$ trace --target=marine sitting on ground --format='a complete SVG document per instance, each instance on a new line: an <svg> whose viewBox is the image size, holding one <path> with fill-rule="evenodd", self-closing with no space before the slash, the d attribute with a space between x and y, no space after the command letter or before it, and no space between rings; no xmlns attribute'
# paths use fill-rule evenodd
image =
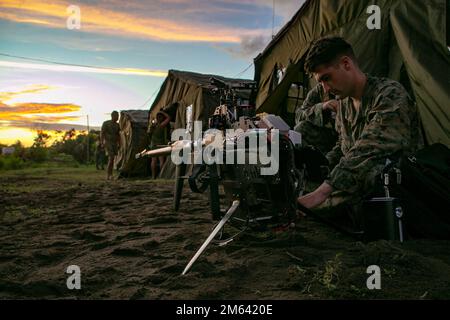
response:
<svg viewBox="0 0 450 320"><path fill-rule="evenodd" d="M319 39L312 45L305 62L305 69L310 74L323 86L324 91L341 97L336 116L336 127L339 137L335 147L326 155L332 170L327 179L314 191L304 196L298 198L299 204L307 208L333 208L343 203L357 204L370 195L374 190L376 181L386 164L387 159L395 161L403 155L413 153L421 144L418 115L415 104L400 83L386 78L378 78L365 74L360 70L352 48L344 39L337 37Z"/></svg>

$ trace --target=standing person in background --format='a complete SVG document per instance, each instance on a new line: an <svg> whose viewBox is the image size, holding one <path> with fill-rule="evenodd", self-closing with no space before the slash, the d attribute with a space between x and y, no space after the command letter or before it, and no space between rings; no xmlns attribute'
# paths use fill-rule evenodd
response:
<svg viewBox="0 0 450 320"><path fill-rule="evenodd" d="M96 144L96 149L95 153L96 159L96 169L99 170L104 170L105 158L106 158L105 149L100 136L99 136L97 141Z"/></svg>
<svg viewBox="0 0 450 320"><path fill-rule="evenodd" d="M113 169L115 157L118 153L118 150L120 146L120 134L119 136L120 128L117 122L119 118L119 115L117 111L113 111L111 114L111 119L104 122L101 129L101 142L105 148L108 157L107 176L107 180L111 180L113 177Z"/></svg>
<svg viewBox="0 0 450 320"><path fill-rule="evenodd" d="M157 114L156 119L152 120L151 124L149 128L150 144L150 150L157 149L164 145L168 145L168 133L169 127L170 117L167 113L163 111L159 111ZM166 157L164 156L160 156L158 157L152 157L151 163L152 179L155 179L157 175L157 161L159 160L160 171L165 163Z"/></svg>

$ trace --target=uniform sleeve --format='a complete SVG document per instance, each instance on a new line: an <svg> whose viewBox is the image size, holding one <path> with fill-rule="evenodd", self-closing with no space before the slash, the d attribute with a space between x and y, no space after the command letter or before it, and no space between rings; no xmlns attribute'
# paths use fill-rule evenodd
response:
<svg viewBox="0 0 450 320"><path fill-rule="evenodd" d="M100 135L101 137L101 141L104 142L106 138L106 122L103 122L101 129Z"/></svg>
<svg viewBox="0 0 450 320"><path fill-rule="evenodd" d="M296 109L296 125L301 121L305 121L305 120L309 121L318 126L323 126L323 107L322 98L319 91L319 87L317 86L310 91L309 91L305 100L301 107Z"/></svg>
<svg viewBox="0 0 450 320"><path fill-rule="evenodd" d="M351 193L363 190L368 177L371 177L371 173L375 167L384 165L386 158L404 150L408 150L411 146L411 130L410 113L415 110L406 93L402 89L395 86L390 86L377 96L368 114L365 126L360 137L349 151L341 159L337 166L333 169L327 182L336 190L344 190Z"/></svg>
<svg viewBox="0 0 450 320"><path fill-rule="evenodd" d="M177 102L175 102L164 108L161 110L163 111L170 117L170 121L173 122L175 121L177 110L179 106L179 103Z"/></svg>
<svg viewBox="0 0 450 320"><path fill-rule="evenodd" d="M335 145L326 155L326 157L328 161L330 170L336 166L339 162L343 155L341 147L341 140L340 135Z"/></svg>
<svg viewBox="0 0 450 320"><path fill-rule="evenodd" d="M343 155L342 150L341 141L342 143L341 127L342 117L342 106L340 106L339 110L336 114L335 129L338 134L338 138L335 145L326 155L326 157L329 163L329 168L332 169L338 164Z"/></svg>
<svg viewBox="0 0 450 320"><path fill-rule="evenodd" d="M116 129L115 127L116 131L115 133L119 140L120 138L120 130L121 132L120 125L118 124L116 124Z"/></svg>

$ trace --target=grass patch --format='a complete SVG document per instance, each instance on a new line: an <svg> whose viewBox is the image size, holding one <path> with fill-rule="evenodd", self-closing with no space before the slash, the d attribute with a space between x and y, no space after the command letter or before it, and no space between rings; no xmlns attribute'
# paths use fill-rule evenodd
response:
<svg viewBox="0 0 450 320"><path fill-rule="evenodd" d="M2 189L8 192L33 192L49 190L55 190L56 187L60 187L61 184L69 186L75 184L97 184L100 182L104 182L106 173L103 171L99 171L93 166L81 166L77 168L73 167L65 167L50 165L43 165L36 167L30 167L18 170L4 171L0 172L0 184L2 185Z"/></svg>
<svg viewBox="0 0 450 320"><path fill-rule="evenodd" d="M5 210L3 214L1 216L1 222L4 224L9 224L13 223L13 224L24 220L25 216L23 214L21 210L17 209L8 209L10 210Z"/></svg>
<svg viewBox="0 0 450 320"><path fill-rule="evenodd" d="M342 253L337 253L333 259L326 261L323 268L318 270L314 268L302 268L297 265L290 266L288 270L292 283L295 287L302 288L301 293L310 296L323 297L324 292L326 297L332 296L336 292L340 280L339 275L343 270L343 264L341 259Z"/></svg>
<svg viewBox="0 0 450 320"><path fill-rule="evenodd" d="M13 193L26 193L61 190L74 185L87 185L94 186L102 183L106 183L106 170L97 170L94 165L87 166L81 165L77 167L69 166L65 166L53 163L46 163L36 166L29 166L25 168L17 170L0 171L0 186L3 191ZM120 183L123 181L140 184L141 183L173 185L174 179L159 179L153 180L145 178L122 179L112 183Z"/></svg>
<svg viewBox="0 0 450 320"><path fill-rule="evenodd" d="M320 281L328 290L332 290L336 289L338 281L339 281L339 272L340 272L342 268L341 253L337 253L333 259L326 262L324 271L320 279Z"/></svg>
<svg viewBox="0 0 450 320"><path fill-rule="evenodd" d="M29 167L18 170L9 171L0 173L0 177L18 177L22 176L37 177L46 177L49 175L56 178L61 177L68 177L78 179L82 177L87 174L92 174L100 176L104 176L106 172L96 170L95 166L90 166L70 167L60 166L53 164L45 164L34 167Z"/></svg>
<svg viewBox="0 0 450 320"><path fill-rule="evenodd" d="M11 156L1 156L0 154L0 171L12 170L16 170L21 169L25 166L25 164L23 160L17 157Z"/></svg>
<svg viewBox="0 0 450 320"><path fill-rule="evenodd" d="M147 182L157 184L173 184L175 183L175 179L149 179L145 181ZM186 180L185 185L187 185L187 181Z"/></svg>
<svg viewBox="0 0 450 320"><path fill-rule="evenodd" d="M54 190L54 188L50 186L35 182L36 183L29 183L17 185L15 184L1 185L3 190L8 193L25 193L42 192Z"/></svg>
<svg viewBox="0 0 450 320"><path fill-rule="evenodd" d="M54 214L58 211L52 208L32 207L26 206L7 206L4 211L0 215L0 222L6 224L14 224L25 220L29 218L36 218L40 217L44 215L50 215Z"/></svg>

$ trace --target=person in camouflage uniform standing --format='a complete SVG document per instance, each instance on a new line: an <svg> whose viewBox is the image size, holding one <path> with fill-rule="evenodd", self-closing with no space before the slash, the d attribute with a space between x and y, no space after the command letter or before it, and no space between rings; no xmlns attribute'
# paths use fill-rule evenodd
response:
<svg viewBox="0 0 450 320"><path fill-rule="evenodd" d="M413 153L421 144L421 137L419 127L419 120L416 106L400 83L386 78L378 78L364 74L359 68L352 47L344 39L337 37L319 39L312 46L306 58L305 69L310 74L322 85L325 92L329 92L340 97L336 118L336 130L339 136L336 146L326 155L332 170L327 179L314 191L304 196L298 198L299 204L307 208L332 208L342 203L358 204L373 192L377 180L388 160L395 161L403 155Z"/></svg>
<svg viewBox="0 0 450 320"><path fill-rule="evenodd" d="M170 121L171 117L164 111L162 110L157 113L156 119L150 122L150 125L148 129L148 133L150 142L150 150L157 149L165 145L169 142L169 133ZM159 161L159 167L161 171L166 161L166 156L159 156L157 157L152 157L151 161L151 165L152 179L156 179L157 175L157 161Z"/></svg>
<svg viewBox="0 0 450 320"><path fill-rule="evenodd" d="M296 113L295 124L294 130L302 134L302 142L306 145L317 147L321 152L326 153L332 149L337 140L337 134L335 130L335 122L333 116L336 112L338 102L331 93L325 92L321 84L318 84L309 91L305 100L301 107L296 108Z"/></svg>
<svg viewBox="0 0 450 320"><path fill-rule="evenodd" d="M114 161L119 149L120 145L120 128L118 123L119 115L117 111L113 111L111 114L111 120L105 121L102 125L100 136L101 142L105 148L108 157L107 174L107 180L113 179L113 171Z"/></svg>

